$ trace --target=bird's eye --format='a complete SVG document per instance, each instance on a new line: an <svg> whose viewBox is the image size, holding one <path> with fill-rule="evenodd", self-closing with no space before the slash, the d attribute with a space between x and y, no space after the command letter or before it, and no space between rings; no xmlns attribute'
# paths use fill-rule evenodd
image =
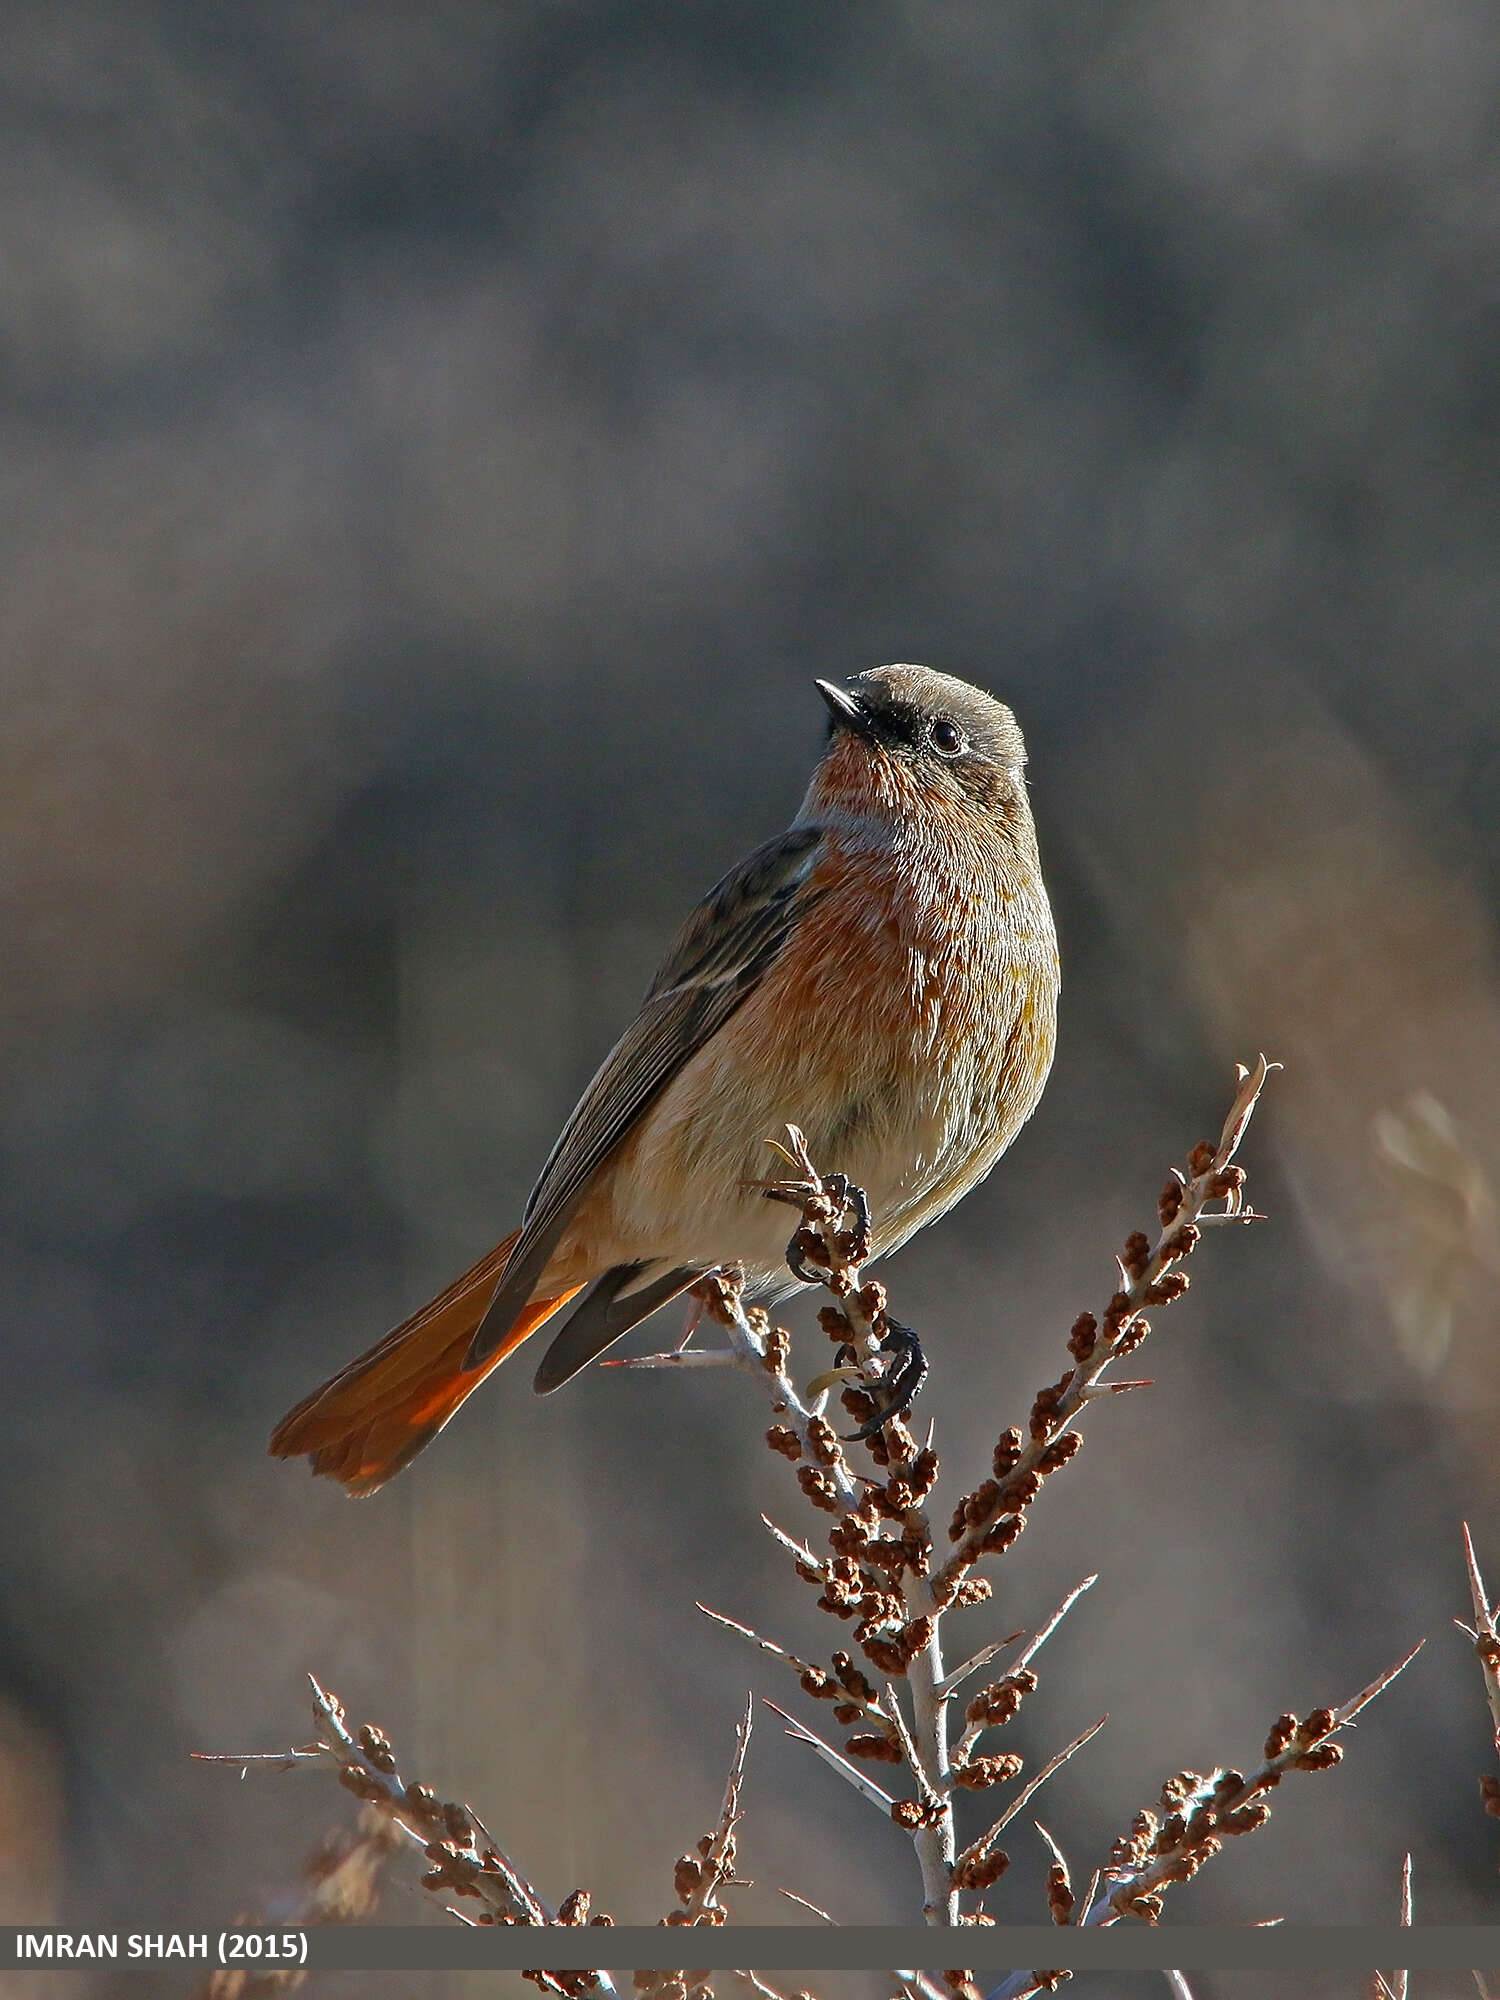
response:
<svg viewBox="0 0 1500 2000"><path fill-rule="evenodd" d="M962 730L949 718L939 718L930 725L928 733L930 744L944 758L958 757L967 747L967 740Z"/></svg>

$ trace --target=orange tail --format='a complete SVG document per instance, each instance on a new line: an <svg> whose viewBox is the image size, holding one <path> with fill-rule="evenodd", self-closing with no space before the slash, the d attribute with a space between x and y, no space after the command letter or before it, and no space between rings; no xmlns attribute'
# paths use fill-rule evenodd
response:
<svg viewBox="0 0 1500 2000"><path fill-rule="evenodd" d="M309 1456L313 1471L339 1480L353 1497L369 1496L404 1467L431 1441L475 1388L504 1359L582 1287L529 1303L495 1352L472 1370L463 1365L472 1336L494 1295L520 1231L498 1245L440 1295L288 1412L272 1433L268 1450L277 1457Z"/></svg>

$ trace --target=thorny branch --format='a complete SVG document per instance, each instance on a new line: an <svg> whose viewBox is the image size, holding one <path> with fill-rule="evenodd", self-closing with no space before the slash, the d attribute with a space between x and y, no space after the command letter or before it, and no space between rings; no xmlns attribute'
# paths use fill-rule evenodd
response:
<svg viewBox="0 0 1500 2000"><path fill-rule="evenodd" d="M1342 1760L1343 1746L1332 1740L1415 1659L1420 1643L1407 1656L1337 1708L1316 1709L1303 1721L1288 1713L1273 1722L1259 1767L1248 1777L1235 1770L1178 1774L1164 1784L1157 1809L1138 1812L1129 1833L1117 1840L1101 1873L1105 1893L1089 1900L1080 1921L1091 1926L1109 1926L1127 1917L1155 1924L1161 1913L1164 1894L1173 1883L1187 1881L1233 1837L1256 1831L1271 1817L1267 1797L1287 1772L1329 1770ZM985 2000L1021 2000L1043 1988L1040 1972L1018 1971L992 1990Z"/></svg>
<svg viewBox="0 0 1500 2000"><path fill-rule="evenodd" d="M1409 1975L1407 1970L1394 1970L1388 1978L1378 1970L1372 1976L1369 2000L1408 2000ZM1400 1926L1410 1928L1413 1918L1413 1892L1412 1857L1409 1851L1403 1858L1399 1915Z"/></svg>
<svg viewBox="0 0 1500 2000"><path fill-rule="evenodd" d="M430 1864L421 1881L431 1892L473 1899L482 1907L477 1922L534 1925L610 1925L611 1917L589 1917L587 1892L577 1891L554 1913L466 1805L440 1799L429 1787L401 1780L390 1740L372 1723L350 1732L342 1704L309 1674L313 1695L316 1740L290 1751L246 1756L199 1754L202 1761L281 1769L316 1764L334 1767L340 1783L387 1822L397 1838L420 1850ZM577 1997L585 1993L613 1994L615 1990L607 1972L527 1974L545 1987Z"/></svg>
<svg viewBox="0 0 1500 2000"><path fill-rule="evenodd" d="M1472 1628L1459 1619L1454 1622L1472 1641L1481 1666L1486 1697L1494 1727L1493 1738L1496 1753L1500 1756L1500 1625L1496 1606L1490 1604L1479 1568L1468 1523L1462 1527L1475 1623ZM1500 1776L1486 1771L1479 1779L1481 1799L1486 1813L1500 1820Z"/></svg>
<svg viewBox="0 0 1500 2000"><path fill-rule="evenodd" d="M740 1274L720 1271L695 1288L701 1317L720 1330L724 1345L642 1357L622 1367L734 1367L763 1383L771 1406L767 1446L793 1463L803 1498L832 1520L826 1552L766 1521L824 1612L852 1624L853 1648L834 1650L825 1666L716 1611L706 1614L792 1669L805 1695L831 1703L842 1749L770 1703L793 1735L910 1835L923 1882L925 1919L935 1925L988 1923L981 1897L1009 1866L997 1839L1050 1775L1103 1726L1102 1717L1013 1792L986 1832L957 1851L958 1794L1009 1785L1021 1775L1020 1757L984 1747L986 1732L1006 1726L1038 1683L1035 1657L1094 1577L1082 1580L1029 1640L1022 1632L982 1645L953 1670L943 1665L944 1618L992 1596L990 1579L972 1573L1013 1546L1045 1481L1074 1458L1087 1405L1144 1384L1104 1377L1148 1337L1147 1309L1168 1305L1188 1288L1182 1264L1214 1224L1254 1221L1235 1154L1272 1066L1262 1056L1253 1070L1238 1069L1236 1094L1217 1142L1197 1145L1161 1190L1158 1236L1131 1235L1118 1262L1118 1281L1101 1315L1082 1313L1069 1334L1070 1367L1035 1397L1026 1426L1001 1433L990 1476L961 1498L948 1529L951 1548L940 1560L928 1505L940 1473L938 1454L895 1415L886 1374L899 1350L882 1285L861 1276L872 1246L861 1194L839 1177L821 1178L794 1126L785 1153L796 1177L763 1187L801 1210L788 1258L801 1276L816 1276L834 1298L818 1321L840 1350L835 1367L800 1393L790 1374L790 1336L744 1299ZM1287 1770L1330 1768L1343 1753L1332 1738L1408 1663L1404 1661L1338 1709L1278 1719L1256 1772L1182 1773L1163 1788L1159 1811L1141 1813L1079 1899L1060 1846L1039 1826L1052 1858L1046 1895L1054 1924L1110 1924L1125 1916L1155 1922L1170 1884L1187 1880L1232 1837L1265 1823L1269 1793ZM338 1702L314 1683L318 1740L296 1751L231 1763L326 1763L399 1840L423 1849L426 1888L479 1902L483 1923L605 1925L580 1889L554 1913L468 1809L399 1779L388 1740L370 1725L351 1735ZM732 1885L749 1716L746 1712L717 1827L677 1862L672 1927L726 1922L723 1891ZM1479 1650L1500 1742L1500 1643L1469 1547ZM896 1974L912 2000L979 2000L972 1972ZM636 1988L651 2000L708 2000L707 1972L637 1972ZM533 1973L526 1976L570 2000L615 1991L606 1973ZM1013 1973L991 2000L1056 1989L1065 1971ZM1024 1639L1008 1666L952 1714L962 1688ZM841 1438L825 1413L833 1389L860 1430ZM844 1447L863 1440L877 1476L854 1471ZM869 1765L892 1765L894 1790L876 1782ZM729 1975L774 2000L758 1973Z"/></svg>
<svg viewBox="0 0 1500 2000"><path fill-rule="evenodd" d="M1079 1586L1003 1675L973 1695L956 1730L951 1713L958 1687L1018 1638L984 1647L952 1674L944 1667L943 1624L946 1613L987 1599L993 1586L974 1569L1013 1546L1046 1479L1070 1461L1082 1442L1077 1426L1087 1404L1140 1384L1103 1379L1112 1364L1137 1349L1150 1330L1145 1311L1180 1298L1189 1281L1180 1267L1212 1224L1256 1220L1243 1201L1244 1170L1233 1160L1272 1065L1262 1056L1252 1070L1238 1069L1236 1094L1216 1144L1204 1142L1169 1176L1159 1201L1159 1236L1131 1235L1118 1262L1118 1283L1100 1318L1085 1312L1071 1328L1069 1369L1035 1397L1026 1429L1003 1432L994 1452L993 1475L960 1500L949 1530L952 1552L939 1559L928 1504L939 1475L939 1455L899 1418L879 1423L868 1449L882 1480L855 1473L824 1409L832 1386L863 1433L878 1421L891 1329L885 1287L861 1276L872 1246L861 1198L841 1178L820 1176L795 1126L783 1151L795 1177L763 1184L767 1195L801 1205L801 1224L788 1251L794 1271L819 1278L836 1303L819 1314L822 1329L857 1366L838 1365L800 1397L789 1377L789 1338L760 1311L745 1306L736 1276L720 1274L698 1289L705 1317L728 1334L728 1344L705 1355L759 1374L769 1393L773 1420L766 1442L796 1465L799 1486L812 1507L836 1517L824 1556L773 1526L803 1580L819 1589L818 1608L854 1625L853 1642L881 1680L874 1682L849 1650L834 1651L827 1666L809 1661L716 1611L708 1614L790 1667L807 1695L833 1702L835 1722L852 1732L839 1747L790 1717L791 1733L910 1834L921 1873L926 1920L939 1926L983 1920L981 1897L1009 1864L996 1836L1039 1783L1082 1744L1079 1738L1023 1790L980 1839L958 1853L955 1806L959 1794L1011 1783L1021 1771L1019 1756L981 1749L984 1732L1006 1725L1038 1682L1032 1659L1086 1584ZM904 1796L894 1795L859 1766L888 1763L905 1772ZM647 1356L633 1366L672 1366L676 1356Z"/></svg>

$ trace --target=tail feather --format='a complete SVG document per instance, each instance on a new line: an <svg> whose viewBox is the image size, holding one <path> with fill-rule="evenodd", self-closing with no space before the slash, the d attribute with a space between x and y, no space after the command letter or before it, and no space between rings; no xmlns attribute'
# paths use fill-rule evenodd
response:
<svg viewBox="0 0 1500 2000"><path fill-rule="evenodd" d="M405 1466L435 1437L471 1392L505 1358L582 1287L528 1303L496 1349L474 1368L465 1366L470 1343L497 1290L520 1231L498 1245L430 1303L333 1376L286 1415L273 1431L268 1448L275 1457L309 1456L313 1471L339 1480L354 1497L372 1494Z"/></svg>

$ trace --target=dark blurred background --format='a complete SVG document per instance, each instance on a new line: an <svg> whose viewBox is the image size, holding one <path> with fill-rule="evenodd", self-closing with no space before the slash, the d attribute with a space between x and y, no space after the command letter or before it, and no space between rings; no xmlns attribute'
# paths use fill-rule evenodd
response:
<svg viewBox="0 0 1500 2000"><path fill-rule="evenodd" d="M1019 712L1065 959L1060 1054L1044 1107L993 1181L886 1274L936 1361L922 1409L967 1484L1058 1362L1072 1316L1107 1297L1122 1236L1151 1217L1164 1166L1219 1123L1238 1057L1283 1060L1245 1154L1266 1226L1210 1242L1145 1359L1158 1388L1101 1411L961 1645L1037 1620L1085 1570L1102 1579L1054 1640L1014 1738L1036 1762L1107 1708L1112 1724L1036 1804L1083 1877L1172 1770L1252 1760L1274 1715L1346 1697L1426 1633L1431 1644L1351 1740L1342 1771L1282 1787L1272 1823L1171 1899L1177 1920L1388 1920L1410 1847L1420 1919L1493 1919L1498 1845L1474 1782L1492 1756L1476 1665L1449 1619L1466 1611L1460 1518L1500 1586L1497 886L1499 882L1500 17L1478 0L1068 6L400 0L53 0L5 8L0 152L1 882L8 942L1 1004L0 1907L7 1919L211 1925L276 1899L349 1803L325 1777L236 1777L187 1753L279 1747L307 1736L306 1668L392 1732L406 1772L471 1800L554 1899L584 1881L622 1921L667 1908L673 1858L712 1821L744 1691L796 1692L692 1609L700 1597L807 1650L832 1639L755 1519L800 1510L753 1398L723 1379L591 1374L553 1402L507 1372L396 1487L359 1506L262 1452L282 1409L509 1229L552 1136L694 896L793 812L823 733L812 678L913 658L989 685ZM909 1852L764 1714L750 1758L743 1919L797 1920L783 1885L853 1922L915 1916ZM1034 1921L1046 1857L1023 1815L994 1913ZM425 2000L495 1985L433 1976L382 1989ZM403 1875L384 1920L442 1921ZM126 1992L104 1972L47 1994Z"/></svg>

